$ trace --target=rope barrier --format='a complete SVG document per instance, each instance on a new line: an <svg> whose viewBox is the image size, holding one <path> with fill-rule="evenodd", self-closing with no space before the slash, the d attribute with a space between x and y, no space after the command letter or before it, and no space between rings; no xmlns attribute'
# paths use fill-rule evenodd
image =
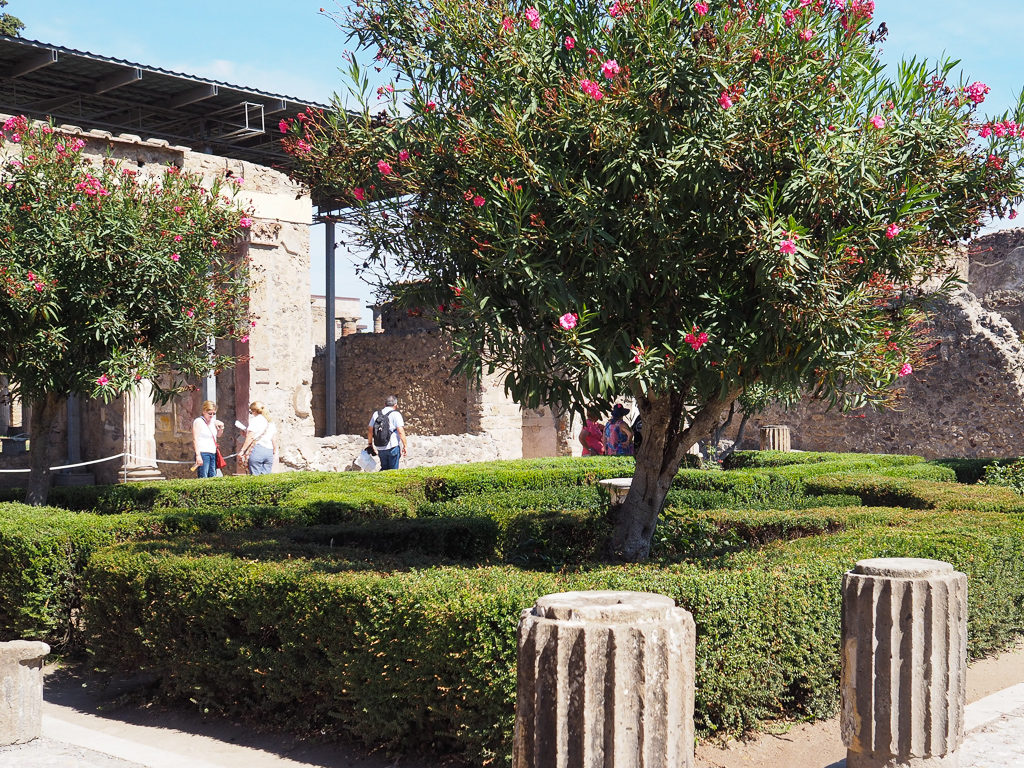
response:
<svg viewBox="0 0 1024 768"><path fill-rule="evenodd" d="M126 452L99 459L71 464L61 465L50 467L50 471L55 471L76 468L100 463L126 457L149 461L159 464L166 464L189 465L194 466L194 461L164 460L156 459L140 456ZM31 468L23 468L19 469L0 469L0 473L27 473L31 472ZM225 460L238 457L237 453L224 456Z"/></svg>

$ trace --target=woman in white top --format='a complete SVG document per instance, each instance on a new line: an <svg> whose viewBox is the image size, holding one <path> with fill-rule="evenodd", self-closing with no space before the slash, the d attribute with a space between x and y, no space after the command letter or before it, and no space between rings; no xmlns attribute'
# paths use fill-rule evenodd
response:
<svg viewBox="0 0 1024 768"><path fill-rule="evenodd" d="M253 475L267 474L271 472L278 453L276 442L276 426L270 419L265 405L259 401L253 401L249 407L250 417L245 440L241 451L242 455L247 457L249 472Z"/></svg>
<svg viewBox="0 0 1024 768"><path fill-rule="evenodd" d="M217 405L212 401L207 400L202 403L202 414L193 421L192 427L193 443L195 455L195 469L198 469L198 478L215 478L217 470L216 463L217 440L223 432L224 423L216 419Z"/></svg>

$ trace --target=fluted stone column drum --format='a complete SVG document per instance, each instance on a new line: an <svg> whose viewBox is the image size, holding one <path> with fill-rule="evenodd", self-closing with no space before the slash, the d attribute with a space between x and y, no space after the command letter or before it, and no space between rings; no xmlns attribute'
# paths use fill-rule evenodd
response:
<svg viewBox="0 0 1024 768"><path fill-rule="evenodd" d="M546 595L523 613L519 626L518 678L513 760L513 768L691 768L694 764L693 708L694 704L695 628L692 616L664 595L624 591L590 591Z"/></svg>
<svg viewBox="0 0 1024 768"><path fill-rule="evenodd" d="M787 452L791 452L791 436L790 427L783 425L767 425L760 427L759 433L761 450L774 450Z"/></svg>
<svg viewBox="0 0 1024 768"><path fill-rule="evenodd" d="M0 642L0 746L24 743L40 737L43 695L42 667L44 658L50 651L48 644L38 641L16 640L7 642Z"/></svg>
<svg viewBox="0 0 1024 768"><path fill-rule="evenodd" d="M847 750L847 768L958 768L959 749L963 741L967 648L967 578L946 562L914 558L885 558L860 561L844 576L841 705L841 732Z"/></svg>

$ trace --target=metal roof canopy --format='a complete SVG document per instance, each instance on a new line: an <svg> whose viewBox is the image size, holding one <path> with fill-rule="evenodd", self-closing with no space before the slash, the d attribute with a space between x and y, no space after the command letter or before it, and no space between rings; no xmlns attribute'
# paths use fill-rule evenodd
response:
<svg viewBox="0 0 1024 768"><path fill-rule="evenodd" d="M282 150L277 125L282 117L292 118L309 107L329 110L330 106L278 95L26 39L0 36L0 111L84 127L137 135L144 139L162 139L200 151L274 167L288 167L291 158Z"/></svg>

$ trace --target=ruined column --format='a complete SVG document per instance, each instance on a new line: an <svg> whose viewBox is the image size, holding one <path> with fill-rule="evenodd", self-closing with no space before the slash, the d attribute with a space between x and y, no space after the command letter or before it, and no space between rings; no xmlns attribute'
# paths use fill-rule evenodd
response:
<svg viewBox="0 0 1024 768"><path fill-rule="evenodd" d="M554 594L539 598L533 608L524 611L519 626L517 697L512 768L635 768L655 766L694 767L694 724L695 627L691 613L676 607L672 599L663 595L624 591L591 591Z"/></svg>
<svg viewBox="0 0 1024 768"><path fill-rule="evenodd" d="M791 438L790 427L783 425L769 425L760 427L760 450L774 450L786 452L791 452Z"/></svg>
<svg viewBox="0 0 1024 768"><path fill-rule="evenodd" d="M162 480L164 478L156 463L155 412L152 396L152 384L147 380L142 380L134 391L124 394L124 418L123 423L124 451L130 455L125 456L122 475L127 481Z"/></svg>
<svg viewBox="0 0 1024 768"><path fill-rule="evenodd" d="M946 562L914 558L882 558L859 561L844 577L841 700L841 732L847 752L847 768L957 768L964 730L967 635L967 578Z"/></svg>
<svg viewBox="0 0 1024 768"><path fill-rule="evenodd" d="M16 640L0 643L0 746L4 746L28 742L40 736L43 695L42 667L44 658L51 650L46 643L36 641Z"/></svg>

